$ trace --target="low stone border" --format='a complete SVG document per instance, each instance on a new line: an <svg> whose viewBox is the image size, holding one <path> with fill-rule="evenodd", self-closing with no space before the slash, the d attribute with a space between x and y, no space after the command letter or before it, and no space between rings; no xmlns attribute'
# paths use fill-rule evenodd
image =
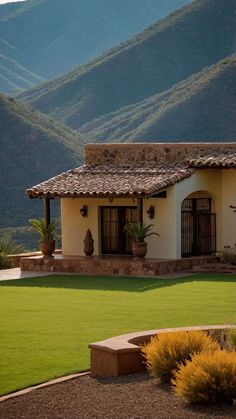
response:
<svg viewBox="0 0 236 419"><path fill-rule="evenodd" d="M236 325L214 325L210 326L200 326L175 328L159 329L133 333L115 337L99 342L89 344L91 360L91 376L102 376L106 377L113 376L118 376L126 374L129 374L141 371L145 369L144 361L140 349L140 345L148 342L153 335L169 332L186 331L198 330L205 331L218 331L220 332L225 330L236 329Z"/></svg>
<svg viewBox="0 0 236 419"><path fill-rule="evenodd" d="M13 268L21 267L20 266L20 262L22 258L29 257L39 256L42 257L42 255L41 251L36 251L34 252L30 252L18 254L15 254L7 255L7 257L11 262ZM54 253L55 254L60 254L62 253L61 249L56 249Z"/></svg>
<svg viewBox="0 0 236 419"><path fill-rule="evenodd" d="M73 374L72 375L61 377L38 385L32 386L4 396L0 397L0 402L2 402L12 398L24 395L34 390L49 386L60 383L62 383L75 378L87 375L90 375L90 372L85 372L81 373Z"/></svg>
<svg viewBox="0 0 236 419"><path fill-rule="evenodd" d="M215 261L215 257L211 256L201 256L171 260L134 258L131 256L94 256L90 257L82 256L68 256L55 254L53 258L43 258L42 256L22 257L20 261L21 271L54 272L74 273L82 275L97 275L120 276L133 276L156 277L162 275L167 275L186 272L190 273L195 265L199 266L203 264L212 263Z"/></svg>

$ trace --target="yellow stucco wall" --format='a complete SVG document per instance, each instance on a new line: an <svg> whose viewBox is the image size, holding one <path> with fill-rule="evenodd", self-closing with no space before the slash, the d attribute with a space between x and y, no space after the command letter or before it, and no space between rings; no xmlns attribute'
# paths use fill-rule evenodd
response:
<svg viewBox="0 0 236 419"><path fill-rule="evenodd" d="M112 203L107 199L70 199L66 198L61 200L62 237L62 251L64 255L84 255L83 248L84 244L83 242L87 229L90 228L94 241L94 255L101 255L101 247L99 229L100 231L99 207L104 206L137 206L137 200L127 199L114 199ZM173 231L175 231L175 219L174 188L169 188L168 193L168 199L163 198L149 199L144 200L143 205L143 222L146 224L154 224L153 230L159 233L161 237L152 236L147 239L148 245L148 250L147 257L154 258L169 258L174 257L175 251L176 239L173 240ZM151 221L146 212L150 205L155 205L155 218ZM88 205L88 217L82 217L80 214L80 208L84 205Z"/></svg>
<svg viewBox="0 0 236 419"><path fill-rule="evenodd" d="M236 213L234 213L232 209L229 208L230 205L236 205L236 169L231 169L227 170L222 170L222 218L223 222L222 229L222 244L220 250L221 250L228 245L233 246L236 242Z"/></svg>
<svg viewBox="0 0 236 419"><path fill-rule="evenodd" d="M160 237L153 236L147 239L148 245L148 250L147 257L153 258L170 259L181 258L181 204L184 199L190 196L195 197L211 197L213 200L213 210L217 215L217 251L223 250L224 245L233 245L236 241L236 234L234 226L236 226L236 214L228 208L230 204L236 204L236 169L225 169L221 170L211 169L199 169L189 178L167 188L167 198L150 198L143 201L143 220L145 224L154 223L154 230L160 234ZM100 226L99 213L99 206L136 206L136 200L128 199L114 199L112 203L107 199L70 199L66 198L61 200L62 230L62 251L64 255L83 255L83 242L87 229L90 228L94 239L94 254L98 256L101 252L100 234L99 231ZM155 205L155 218L150 220L146 212L150 205ZM79 210L84 205L88 205L88 217L83 218L80 214Z"/></svg>
<svg viewBox="0 0 236 419"><path fill-rule="evenodd" d="M193 197L211 197L213 200L213 210L217 215L216 221L217 225L216 227L217 231L217 250L221 245L222 240L221 236L222 214L221 204L222 188L222 175L221 170L211 169L198 169L191 177L180 182L175 185L176 197L175 208L176 206L176 235L177 239L176 248L176 256L177 258L181 257L181 204L183 200L190 196Z"/></svg>
<svg viewBox="0 0 236 419"><path fill-rule="evenodd" d="M111 202L107 199L96 199L92 198L84 199L70 199L66 198L61 200L61 209L62 231L62 251L64 255L84 255L83 249L84 245L83 240L84 240L87 229L90 228L94 241L94 255L99 255L101 252L101 244L99 238L100 221L99 216L99 207L104 206L136 206L136 200L128 199L115 199ZM82 217L80 214L80 208L84 205L88 205L88 217Z"/></svg>
<svg viewBox="0 0 236 419"><path fill-rule="evenodd" d="M157 258L166 259L175 258L176 240L176 227L175 194L175 188L170 186L167 190L167 198L151 198L144 200L143 205L144 211L144 215L143 220L145 224L154 224L153 230L159 233L160 237L155 236L151 236L146 240L148 244L148 250L147 257L153 258ZM150 205L153 205L155 208L155 219L150 220L146 212Z"/></svg>

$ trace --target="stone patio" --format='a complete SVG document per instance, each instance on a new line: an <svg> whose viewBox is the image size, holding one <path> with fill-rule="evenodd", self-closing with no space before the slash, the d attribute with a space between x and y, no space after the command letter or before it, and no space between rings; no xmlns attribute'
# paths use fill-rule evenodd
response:
<svg viewBox="0 0 236 419"><path fill-rule="evenodd" d="M140 259L129 256L96 256L88 257L66 256L55 254L54 257L44 257L40 255L29 257L21 257L20 264L22 271L41 272L60 272L93 275L141 276L153 277L163 275L169 275L179 273L191 272L194 266L199 268L203 265L214 262L215 258L211 256L194 257L175 260L151 259Z"/></svg>
<svg viewBox="0 0 236 419"><path fill-rule="evenodd" d="M23 270L22 272L20 268L12 268L8 269L4 269L0 270L0 281L5 281L18 279L22 279L29 278L38 277L39 275L39 273L34 271L35 272L26 271L25 273ZM52 275L52 273L50 272L42 272L41 274L40 272L40 276L45 276Z"/></svg>

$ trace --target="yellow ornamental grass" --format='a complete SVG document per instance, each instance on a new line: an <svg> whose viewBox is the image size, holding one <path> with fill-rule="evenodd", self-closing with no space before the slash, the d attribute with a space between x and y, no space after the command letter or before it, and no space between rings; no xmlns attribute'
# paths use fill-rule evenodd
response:
<svg viewBox="0 0 236 419"><path fill-rule="evenodd" d="M190 359L193 354L203 351L214 351L220 348L219 344L204 332L200 331L184 331L182 332L174 332L162 333L157 336L152 337L149 343L141 347L141 350L146 360L146 364L147 368L151 374L159 378L164 382L170 381L170 380L173 375L173 370L177 369L177 363L184 362L189 359Z"/></svg>
<svg viewBox="0 0 236 419"><path fill-rule="evenodd" d="M218 350L213 353L203 353L195 354L192 359L181 365L179 369L174 372L174 377L171 382L174 386L175 394L183 398L186 402L191 404L202 403L213 404L222 402L231 404L236 397L236 352L228 352L225 350Z"/></svg>

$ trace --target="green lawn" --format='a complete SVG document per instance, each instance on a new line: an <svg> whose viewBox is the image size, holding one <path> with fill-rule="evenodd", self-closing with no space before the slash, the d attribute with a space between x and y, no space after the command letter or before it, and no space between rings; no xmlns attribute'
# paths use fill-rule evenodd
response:
<svg viewBox="0 0 236 419"><path fill-rule="evenodd" d="M163 327L182 326L236 322L236 276L199 275L181 279L170 280L135 278L57 276L0 282L0 355L1 359L0 376L0 393L2 394L72 372L89 369L89 356L88 343L125 333Z"/></svg>

